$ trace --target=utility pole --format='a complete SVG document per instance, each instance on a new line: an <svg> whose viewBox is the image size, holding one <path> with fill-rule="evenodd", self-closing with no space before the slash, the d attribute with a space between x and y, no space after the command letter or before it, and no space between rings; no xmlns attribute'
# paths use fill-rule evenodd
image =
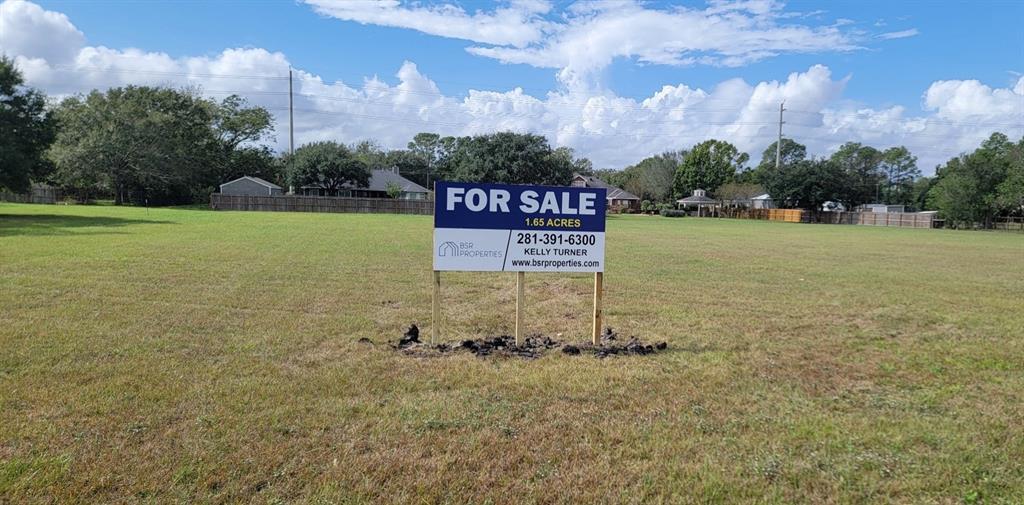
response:
<svg viewBox="0 0 1024 505"><path fill-rule="evenodd" d="M289 151L292 156L294 153L294 135L293 104L293 95L292 72L291 66L289 68L289 142Z"/></svg>
<svg viewBox="0 0 1024 505"><path fill-rule="evenodd" d="M784 101L780 105L779 113L778 136L777 144L776 163L776 171L780 170L781 156L782 127L784 123L783 119L784 105Z"/></svg>

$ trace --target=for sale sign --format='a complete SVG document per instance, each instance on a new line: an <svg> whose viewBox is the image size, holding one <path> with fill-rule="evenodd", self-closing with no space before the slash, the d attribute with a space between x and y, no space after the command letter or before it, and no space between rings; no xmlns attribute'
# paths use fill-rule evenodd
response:
<svg viewBox="0 0 1024 505"><path fill-rule="evenodd" d="M434 270L445 271L589 272L604 272L606 190L602 188L532 186L437 182L435 189L434 235Z"/></svg>

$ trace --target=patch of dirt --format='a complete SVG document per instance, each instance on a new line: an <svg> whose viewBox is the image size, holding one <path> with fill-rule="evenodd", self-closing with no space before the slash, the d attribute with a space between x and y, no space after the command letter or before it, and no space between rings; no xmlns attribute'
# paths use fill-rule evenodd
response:
<svg viewBox="0 0 1024 505"><path fill-rule="evenodd" d="M465 340L458 344L444 343L433 345L425 344L419 340L419 328L412 324L393 347L409 355L424 357L445 355L463 352L471 353L479 357L494 356L536 359L552 349L561 349L562 353L571 356L590 354L598 358L604 358L615 355L648 355L667 349L667 343L646 344L633 335L624 343L620 343L619 335L611 328L606 328L599 345L587 344L567 344L539 334L525 338L521 345L516 345L514 336L505 335L476 339Z"/></svg>

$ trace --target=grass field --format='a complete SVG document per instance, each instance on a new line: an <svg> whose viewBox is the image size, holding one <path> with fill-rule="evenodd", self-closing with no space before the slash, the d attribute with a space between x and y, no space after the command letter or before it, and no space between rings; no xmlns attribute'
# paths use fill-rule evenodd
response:
<svg viewBox="0 0 1024 505"><path fill-rule="evenodd" d="M689 502L1024 503L1024 235L798 224L730 220L611 217L608 224L606 322L624 334L669 342L669 351L654 356L597 358L551 353L537 360L483 359L464 354L429 359L406 356L388 347L411 322L429 326L431 219L425 216L302 214L0 204L0 502L124 502L685 503ZM514 320L514 274L445 274L445 338L510 333ZM588 330L592 278L587 275L527 274L530 330L582 342Z"/></svg>

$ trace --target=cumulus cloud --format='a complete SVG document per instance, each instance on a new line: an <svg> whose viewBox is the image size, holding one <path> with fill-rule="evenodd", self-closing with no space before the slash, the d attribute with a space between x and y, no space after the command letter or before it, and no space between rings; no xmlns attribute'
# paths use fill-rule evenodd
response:
<svg viewBox="0 0 1024 505"><path fill-rule="evenodd" d="M0 4L0 51L13 55L19 55L26 58L38 58L53 62L64 62L74 57L78 50L84 43L84 35L78 31L64 14L45 10L36 4L21 0L9 0Z"/></svg>
<svg viewBox="0 0 1024 505"><path fill-rule="evenodd" d="M665 150L685 148L709 138L725 139L752 155L754 163L777 135L778 106L785 100L785 135L809 146L810 153L826 155L846 140L861 141L881 148L905 144L918 156L925 172L959 152L973 149L995 129L1015 136L1024 135L1024 77L1005 88L992 88L974 80L936 81L923 93L920 110L913 112L903 107L871 108L842 97L849 78L833 76L830 69L819 64L789 75L783 80L752 83L731 78L705 90L682 83L665 85L644 99L622 97L608 91L580 92L563 89L536 97L518 88L507 90L471 90L464 96L448 96L412 62L405 62L396 70L394 84L371 75L360 82L329 81L298 68L295 73L295 130L297 144L326 139L348 142L371 138L390 148L401 148L418 132L431 131L447 135L467 135L505 130L544 134L557 146L569 146L601 167L620 168ZM290 63L285 54L258 48L226 49L212 56L174 57L158 52L84 45L84 36L62 15L16 0L0 4L0 27L5 27L1 51L14 55L29 84L57 96L129 84L191 86L216 99L235 93L269 109L276 117L278 149L287 148L287 74ZM771 2L743 4L712 4L712 8L748 9L742 12L771 12ZM48 23L21 23L27 11L33 20L52 20Z"/></svg>
<svg viewBox="0 0 1024 505"><path fill-rule="evenodd" d="M888 32L877 35L877 38L885 40L899 39L912 37L920 34L917 28L912 28L907 30Z"/></svg>

